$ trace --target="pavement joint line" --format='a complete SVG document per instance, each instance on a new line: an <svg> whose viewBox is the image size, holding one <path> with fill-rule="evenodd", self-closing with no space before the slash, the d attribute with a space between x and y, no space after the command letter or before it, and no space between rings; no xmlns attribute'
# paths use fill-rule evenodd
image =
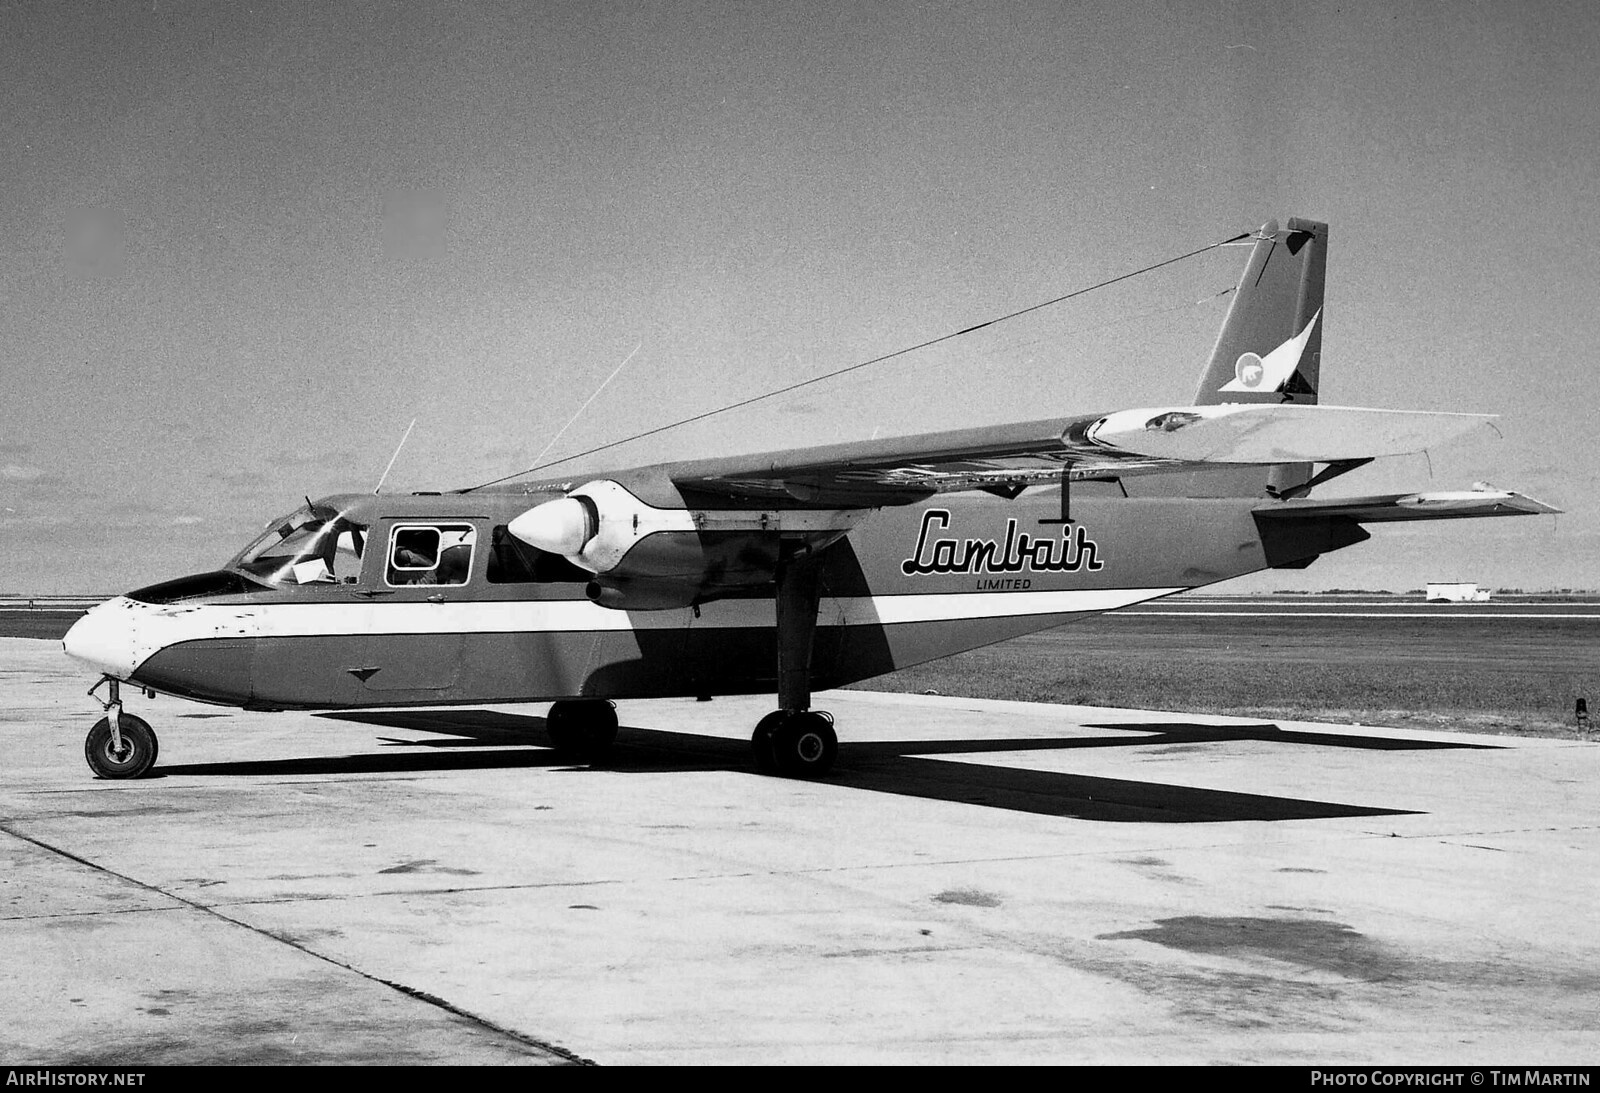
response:
<svg viewBox="0 0 1600 1093"><path fill-rule="evenodd" d="M296 950L314 959L344 970L467 1020L483 1028L553 1055L575 1065L593 1066L595 1062L568 1049L539 1039L499 1024L430 993L374 974L326 954L318 952L297 941L230 916L214 908L109 868L37 838L18 832L8 825L0 824L0 832L76 863L97 872L175 901L187 907Z"/></svg>
<svg viewBox="0 0 1600 1093"><path fill-rule="evenodd" d="M1363 832L1364 836L1388 838L1394 837L1413 839L1456 839L1474 837L1493 837L1509 835L1563 832L1583 832L1600 830L1600 825L1587 824L1583 825L1562 825L1543 827L1531 827L1458 831L1445 831L1435 830L1403 835L1393 832L1386 832L1374 830Z"/></svg>
<svg viewBox="0 0 1600 1093"><path fill-rule="evenodd" d="M659 883L677 883L734 880L756 877L805 877L825 874L897 869L911 867L1037 861L1045 861L1083 856L1074 854L1049 854L904 863L889 863L792 870L776 870L680 875L655 878L638 878L630 881L609 879L430 888L402 889L354 893L307 893L302 895L251 899L224 900L201 905L210 908L256 906L339 900L355 900L415 896L428 896Z"/></svg>
<svg viewBox="0 0 1600 1093"><path fill-rule="evenodd" d="M628 882L610 879L603 880L571 881L434 888L398 889L353 893L346 892L310 893L288 896L232 899L194 905L209 908L259 906L332 901L349 901L382 898L417 896L431 896L509 891L591 887L623 884Z"/></svg>
<svg viewBox="0 0 1600 1093"><path fill-rule="evenodd" d="M1457 837L1477 836L1475 837L1537 833L1585 831L1600 830L1600 825L1562 825L1543 827L1533 827L1483 830L1455 833Z"/></svg>
<svg viewBox="0 0 1600 1093"><path fill-rule="evenodd" d="M291 780L254 781L249 784L254 787L337 784L347 782L391 781L400 782L412 782L424 780L421 775L375 775L313 776ZM123 793L138 792L141 787L137 785L104 785L97 781L80 787L23 789L13 791L31 796L60 795L92 793ZM198 788L219 788L214 775L175 775L161 774L159 778L173 788L189 789ZM312 757L311 761L318 761L324 758L347 758L343 757ZM193 782L184 782L184 778L194 778Z"/></svg>
<svg viewBox="0 0 1600 1093"><path fill-rule="evenodd" d="M1131 853L1177 853L1193 850L1223 850L1239 845L1231 841L1117 849L1097 848L1072 852L861 864L780 870L760 870L678 875L655 878L613 879L386 890L380 892L307 894L296 896L221 901L207 906L245 906L335 900L351 900L400 896L430 896L491 892L662 883L686 883L746 879L752 877L802 877L935 867L1057 861L1104 855L1125 855Z"/></svg>
<svg viewBox="0 0 1600 1093"><path fill-rule="evenodd" d="M1405 838L1435 838L1443 842L1468 838L1486 837L1490 838L1515 835L1582 832L1596 830L1595 825L1579 825L1570 827L1531 828L1441 833L1437 832L1404 836L1398 836Z"/></svg>
<svg viewBox="0 0 1600 1093"><path fill-rule="evenodd" d="M1366 833L1367 837L1375 839L1393 839L1409 841L1430 841L1445 845L1466 846L1473 845L1461 841L1466 838L1475 837L1494 836L1494 832L1474 833L1450 833L1435 831L1422 832L1411 834L1403 834L1397 831L1383 832L1374 831Z"/></svg>
<svg viewBox="0 0 1600 1093"><path fill-rule="evenodd" d="M330 901L348 901L395 897L428 896L658 883L685 883L744 879L752 877L800 877L917 868L1063 860L1107 854L1174 852L1193 849L1227 848L1236 844L1226 843L1147 847L1128 850L1087 849L1077 852L831 866L806 869L706 873L628 880L612 879L582 880L435 888L393 889L381 891L312 893L265 898L243 898L205 903L150 885L143 886L192 907L215 911L220 908L281 905ZM173 908L131 908L116 912L82 912L87 915L169 910ZM70 917L57 915L36 915L15 918ZM113 870L103 870L119 877Z"/></svg>
<svg viewBox="0 0 1600 1093"><path fill-rule="evenodd" d="M140 914L163 914L184 909L181 902L175 900L174 905L159 907L141 907L86 911L58 912L44 914L0 915L0 922L17 922L77 918L94 918L106 916Z"/></svg>

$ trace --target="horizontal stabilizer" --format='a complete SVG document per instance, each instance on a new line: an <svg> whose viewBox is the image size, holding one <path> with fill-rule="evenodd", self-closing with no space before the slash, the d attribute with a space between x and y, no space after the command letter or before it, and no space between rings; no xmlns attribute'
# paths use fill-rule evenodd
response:
<svg viewBox="0 0 1600 1093"><path fill-rule="evenodd" d="M1493 415L1401 411L1284 403L1280 404L1231 404L1122 410L1100 418L1085 429L1084 438L1098 447L1147 458L1202 463L1266 464L1305 462L1339 462L1413 453L1433 447L1484 425Z"/></svg>
<svg viewBox="0 0 1600 1093"><path fill-rule="evenodd" d="M1560 510L1522 494L1479 484L1470 490L1416 493L1348 498L1302 499L1266 504L1254 510L1258 517L1289 520L1340 517L1363 523L1499 516L1558 514Z"/></svg>

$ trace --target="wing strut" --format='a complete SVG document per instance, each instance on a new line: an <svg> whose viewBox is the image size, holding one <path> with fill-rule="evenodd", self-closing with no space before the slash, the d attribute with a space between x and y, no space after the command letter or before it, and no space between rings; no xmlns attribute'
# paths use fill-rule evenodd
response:
<svg viewBox="0 0 1600 1093"><path fill-rule="evenodd" d="M1073 523L1070 513L1070 485L1071 465L1067 464L1062 471L1060 489L1060 517L1042 519L1037 522L1041 525L1064 525Z"/></svg>
<svg viewBox="0 0 1600 1093"><path fill-rule="evenodd" d="M1309 495L1313 487L1338 477L1375 461L1372 457L1336 461L1330 463L1320 472L1306 482L1280 490L1269 484L1266 489L1269 495L1280 500L1288 500Z"/></svg>

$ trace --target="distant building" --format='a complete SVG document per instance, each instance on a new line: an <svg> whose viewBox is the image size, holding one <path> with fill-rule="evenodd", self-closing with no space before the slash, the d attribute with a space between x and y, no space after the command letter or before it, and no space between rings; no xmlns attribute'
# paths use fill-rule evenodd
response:
<svg viewBox="0 0 1600 1093"><path fill-rule="evenodd" d="M1490 600L1490 591L1471 583L1449 582L1431 582L1426 585L1426 600L1430 602L1484 602Z"/></svg>

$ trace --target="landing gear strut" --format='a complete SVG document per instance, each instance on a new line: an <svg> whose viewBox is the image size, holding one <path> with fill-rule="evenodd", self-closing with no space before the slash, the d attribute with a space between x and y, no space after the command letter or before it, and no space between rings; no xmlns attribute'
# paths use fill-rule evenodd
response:
<svg viewBox="0 0 1600 1093"><path fill-rule="evenodd" d="M814 558L787 557L777 571L778 710L761 719L752 735L752 746L758 767L764 772L806 778L825 776L837 757L838 743L829 713L811 710L810 672L813 643L820 593L819 576Z"/></svg>
<svg viewBox="0 0 1600 1093"><path fill-rule="evenodd" d="M618 722L614 704L601 698L555 701L547 715L546 728L553 747L564 757L583 762L598 762L604 755L617 736Z"/></svg>
<svg viewBox="0 0 1600 1093"><path fill-rule="evenodd" d="M98 777L109 779L137 778L146 774L155 764L159 748L157 737L148 723L139 717L123 712L118 680L106 676L87 692L93 697L102 684L109 684L108 698L101 702L108 714L92 727L85 740L85 756L88 764Z"/></svg>

